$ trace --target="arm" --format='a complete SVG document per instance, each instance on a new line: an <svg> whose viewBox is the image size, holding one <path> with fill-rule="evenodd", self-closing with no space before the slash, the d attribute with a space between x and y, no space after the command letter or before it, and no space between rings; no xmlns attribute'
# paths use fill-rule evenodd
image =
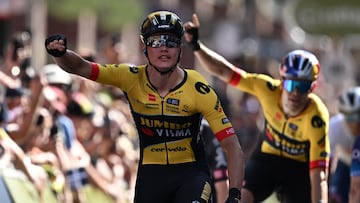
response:
<svg viewBox="0 0 360 203"><path fill-rule="evenodd" d="M223 57L215 52L211 50L203 44L204 43L199 42L200 46L200 50L194 52L196 57L199 61L202 66L206 71L222 80L223 81L227 83L230 82L231 79L233 75L234 69L235 71L235 66L228 61Z"/></svg>
<svg viewBox="0 0 360 203"><path fill-rule="evenodd" d="M77 152L76 151L78 158L79 156L79 162L82 162L81 166L84 166L85 169L90 179L91 179L95 186L96 186L105 193L110 195L114 198L118 198L119 196L118 192L120 192L116 189L114 189L114 186L112 182L103 177L101 173L91 164L90 158L90 154L85 150L83 145L78 141L76 140L73 148L75 148Z"/></svg>
<svg viewBox="0 0 360 203"><path fill-rule="evenodd" d="M204 146L208 146L206 150L207 159L209 160L210 168L212 172L214 180L214 184L216 197L217 202L225 202L227 198L229 189L228 180L227 163L225 154L220 144L214 135L207 121L203 120L201 124L201 128L200 132L204 139Z"/></svg>
<svg viewBox="0 0 360 203"><path fill-rule="evenodd" d="M24 112L23 110L21 121L17 124L19 124L19 129L14 131L9 132L9 133L11 137L17 144L21 145L27 142L30 138L31 132L33 129L35 125L35 121L39 105L42 104L42 90L43 86L40 81L40 77L36 77L31 80L30 84L31 96L25 99L28 102L24 102L23 107L24 105Z"/></svg>
<svg viewBox="0 0 360 203"><path fill-rule="evenodd" d="M228 190L229 188L228 184L228 180L224 180L220 181L216 181L214 184L215 189L216 193L216 196L217 202L225 202L227 198L228 194Z"/></svg>
<svg viewBox="0 0 360 203"><path fill-rule="evenodd" d="M60 35L53 35L46 39L45 44L46 49L49 54L53 56L54 61L63 69L68 72L74 74L87 78L89 78L92 70L91 63L91 62L86 60L80 56L80 55L73 51L67 49L67 41L65 37Z"/></svg>
<svg viewBox="0 0 360 203"><path fill-rule="evenodd" d="M360 176L351 176L350 187L349 203L356 203L360 202Z"/></svg>
<svg viewBox="0 0 360 203"><path fill-rule="evenodd" d="M311 170L310 171L311 193L312 201L314 203L325 202L323 203L328 202L328 185L327 180L328 174L327 169L320 168L316 168Z"/></svg>
<svg viewBox="0 0 360 203"><path fill-rule="evenodd" d="M224 150L227 160L228 164L229 182L229 188L236 188L241 191L242 182L244 174L244 167L245 163L244 159L244 155L237 137L235 134L232 136L230 136L220 141L221 146Z"/></svg>
<svg viewBox="0 0 360 203"><path fill-rule="evenodd" d="M47 182L46 173L42 168L32 163L30 158L25 154L21 147L16 144L8 135L5 134L4 133L0 139L0 143L7 148L14 158L14 162L15 167L22 171L29 179L34 185L39 193L43 192L46 187ZM5 131L2 132L5 133Z"/></svg>
<svg viewBox="0 0 360 203"><path fill-rule="evenodd" d="M197 105L197 109L204 117L206 121L208 121L210 127L220 144L226 157L228 173L229 185L229 190L228 197L226 203L240 202L239 201L241 197L240 191L242 186L242 182L244 174L244 168L245 160L243 152L240 143L233 127L225 112L221 110L222 108L221 104L217 95L215 91L210 88L205 95L198 91L194 91L194 94L198 101ZM190 71L189 75L194 74L188 77L195 77L197 82L201 82L204 84L208 84L206 80L196 71ZM215 104L216 108L213 108Z"/></svg>
<svg viewBox="0 0 360 203"><path fill-rule="evenodd" d="M192 17L192 22L186 22L184 25L186 31L185 34L185 40L191 44L192 44L196 58L198 59L201 64L203 68L211 74L217 77L223 81L228 83L232 77L234 72L237 68L223 57L217 53L211 50L198 40L198 29L200 25L199 21L195 13Z"/></svg>
<svg viewBox="0 0 360 203"><path fill-rule="evenodd" d="M329 166L330 155L331 149L330 150L329 129L329 115L328 110L323 103L318 103L319 109L317 113L313 115L308 115L311 117L318 116L319 121L320 125L314 125L313 123L309 123L310 129L309 133L310 133L309 139L310 143L309 154L310 159L309 160L309 171L311 190L311 198L313 203L325 202L326 203L328 202L328 188Z"/></svg>
<svg viewBox="0 0 360 203"><path fill-rule="evenodd" d="M20 81L18 80L16 80L10 77L10 76L6 74L2 71L0 71L0 84L1 84L7 87L12 88L16 88L20 86L21 86Z"/></svg>

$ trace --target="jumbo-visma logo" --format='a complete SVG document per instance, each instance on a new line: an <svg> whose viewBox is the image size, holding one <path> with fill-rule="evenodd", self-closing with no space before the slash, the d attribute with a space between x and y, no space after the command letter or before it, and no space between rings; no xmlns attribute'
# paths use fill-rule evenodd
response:
<svg viewBox="0 0 360 203"><path fill-rule="evenodd" d="M150 119L142 117L140 119L141 130L145 135L150 136L169 137L186 137L191 136L191 132L190 127L193 124L189 122L183 123L179 123L164 121L154 119Z"/></svg>

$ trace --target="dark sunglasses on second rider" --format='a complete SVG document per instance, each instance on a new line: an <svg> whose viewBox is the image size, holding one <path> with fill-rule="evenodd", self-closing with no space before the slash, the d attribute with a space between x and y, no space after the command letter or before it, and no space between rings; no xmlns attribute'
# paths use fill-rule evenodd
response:
<svg viewBox="0 0 360 203"><path fill-rule="evenodd" d="M162 46L165 46L169 48L176 48L180 47L181 43L181 40L178 38L174 36L168 35L154 35L156 36L151 36L145 41L146 46L150 46L153 48L158 48Z"/></svg>
<svg viewBox="0 0 360 203"><path fill-rule="evenodd" d="M289 92L293 92L296 88L297 89L299 93L304 94L310 92L312 84L312 81L304 81L298 80L284 79L283 84L283 88Z"/></svg>

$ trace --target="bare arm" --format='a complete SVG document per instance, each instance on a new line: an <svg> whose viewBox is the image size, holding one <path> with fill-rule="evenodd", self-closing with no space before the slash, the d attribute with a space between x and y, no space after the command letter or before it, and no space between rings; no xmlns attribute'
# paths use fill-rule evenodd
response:
<svg viewBox="0 0 360 203"><path fill-rule="evenodd" d="M200 50L194 52L196 57L199 61L204 69L210 73L211 74L217 77L223 81L227 83L232 78L235 67L235 66L228 61L223 57L217 53L211 50L202 43L200 41Z"/></svg>
<svg viewBox="0 0 360 203"><path fill-rule="evenodd" d="M80 55L75 52L71 50L68 50L66 46L66 40L60 39L54 39L47 44L46 47L47 50L57 50L62 53L65 49L65 54L59 57L53 57L54 60L61 68L70 73L82 76L82 77L89 78L91 73L91 62L86 60L80 56Z"/></svg>
<svg viewBox="0 0 360 203"><path fill-rule="evenodd" d="M0 71L0 84L1 84L7 87L12 88L16 88L20 86L21 85L19 81L12 78L8 75L6 74L2 71Z"/></svg>
<svg viewBox="0 0 360 203"><path fill-rule="evenodd" d="M226 138L220 142L221 145L225 152L228 164L229 182L229 188L236 188L240 190L241 190L242 182L244 174L244 168L245 162L244 155L239 142L237 136L231 136L227 138Z"/></svg>
<svg viewBox="0 0 360 203"><path fill-rule="evenodd" d="M317 168L316 169L312 169L310 172L311 190L312 203L317 203L323 201L321 202L327 203L328 201L328 184L327 182L328 172L324 170L326 169Z"/></svg>
<svg viewBox="0 0 360 203"><path fill-rule="evenodd" d="M360 202L360 176L353 176L351 177L350 188L349 203L356 203Z"/></svg>
<svg viewBox="0 0 360 203"><path fill-rule="evenodd" d="M91 62L86 60L81 57L76 53L70 50L67 50L67 53L62 57L53 57L56 63L62 68L66 71L73 74L79 75L83 77L88 78L90 77L91 69Z"/></svg>
<svg viewBox="0 0 360 203"><path fill-rule="evenodd" d="M216 193L216 196L217 202L225 202L227 198L228 194L229 187L228 184L228 180L224 180L220 181L216 181L214 184Z"/></svg>
<svg viewBox="0 0 360 203"><path fill-rule="evenodd" d="M202 43L196 39L199 44L199 49L194 50L195 55L201 64L203 68L211 74L217 77L225 82L229 82L231 78L236 67L220 55L207 47ZM187 22L183 25L186 31L185 34L185 40L190 43L193 43L194 38L198 38L198 34L194 34L191 30L195 29L198 30L200 25L197 15L193 14L191 22Z"/></svg>
<svg viewBox="0 0 360 203"><path fill-rule="evenodd" d="M38 192L42 192L45 189L46 185L46 172L40 167L32 163L31 160L25 153L20 146L19 146L8 136L6 137L0 138L0 142L7 147L14 157L15 158L14 163L17 168L24 172L24 173L34 184L34 185L38 191Z"/></svg>
<svg viewBox="0 0 360 203"><path fill-rule="evenodd" d="M30 86L31 92L31 97L25 99L27 100L26 104L22 104L24 105L24 110L21 121L19 124L19 129L8 133L12 136L11 137L16 143L20 145L25 143L26 142L27 142L30 137L30 133L33 129L35 125L34 123L36 118L36 111L38 110L38 106L42 103L42 94L41 96L43 86L40 81L40 77L36 77L31 80Z"/></svg>

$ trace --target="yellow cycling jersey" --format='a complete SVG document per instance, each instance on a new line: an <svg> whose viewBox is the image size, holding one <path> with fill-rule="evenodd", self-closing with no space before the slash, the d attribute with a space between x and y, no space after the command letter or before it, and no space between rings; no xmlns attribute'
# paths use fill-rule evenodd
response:
<svg viewBox="0 0 360 203"><path fill-rule="evenodd" d="M327 167L329 163L330 145L328 135L329 115L328 110L319 97L312 93L309 93L310 103L306 109L299 115L295 117L287 117L282 110L280 105L282 88L280 80L275 79L263 74L250 73L240 70L234 73L233 77L229 83L243 91L256 96L261 104L263 113L265 118L265 135L261 145L261 152L291 159L302 162L309 162L310 168Z"/></svg>
<svg viewBox="0 0 360 203"><path fill-rule="evenodd" d="M199 133L199 129L202 116L208 121L216 137L220 140L235 134L232 126L223 110L219 99L214 91L206 81L197 71L188 69L183 69L185 77L182 82L168 93L165 97L161 97L154 86L149 81L146 70L147 65L137 66L130 66L125 64L111 65L102 65L93 63L90 79L101 83L115 86L120 88L125 94L129 103L134 121L138 130L140 143L140 160L142 165L151 164L164 165L197 162L205 163L204 151Z"/></svg>

